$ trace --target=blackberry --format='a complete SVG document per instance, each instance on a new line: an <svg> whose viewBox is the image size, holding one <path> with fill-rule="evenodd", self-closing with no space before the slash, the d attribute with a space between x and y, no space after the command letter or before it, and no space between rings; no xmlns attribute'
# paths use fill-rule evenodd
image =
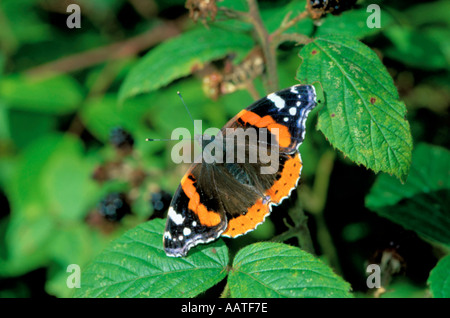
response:
<svg viewBox="0 0 450 318"><path fill-rule="evenodd" d="M100 202L99 207L99 211L102 216L109 221L118 222L127 214L131 214L131 210L130 206L127 201L125 195L121 193L110 193Z"/></svg>
<svg viewBox="0 0 450 318"><path fill-rule="evenodd" d="M330 14L336 15L341 13L352 8L355 4L357 0L310 0L308 3L308 8L311 13L313 18L317 18L327 13L332 13Z"/></svg>
<svg viewBox="0 0 450 318"><path fill-rule="evenodd" d="M164 212L169 208L172 198L171 194L163 190L161 190L161 191L153 193L152 193L151 197L150 202L153 208L153 213L152 218L157 217L163 217Z"/></svg>
<svg viewBox="0 0 450 318"><path fill-rule="evenodd" d="M134 140L130 133L120 127L116 127L111 130L110 135L110 141L113 146L119 149L124 150L128 150L132 148L134 144Z"/></svg>

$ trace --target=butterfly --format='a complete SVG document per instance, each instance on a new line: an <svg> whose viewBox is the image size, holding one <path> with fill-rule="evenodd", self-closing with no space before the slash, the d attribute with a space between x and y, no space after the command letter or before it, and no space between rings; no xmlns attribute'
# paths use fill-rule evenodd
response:
<svg viewBox="0 0 450 318"><path fill-rule="evenodd" d="M209 155L222 160L205 160L208 156L199 162L192 164L182 179L173 197L168 211L165 231L163 235L163 245L166 255L176 257L184 257L193 246L215 240L221 236L234 238L245 234L255 229L271 213L272 207L281 204L297 186L302 168L302 161L298 148L305 138L306 122L309 112L317 106L315 87L311 85L296 85L268 95L242 110L227 123L215 137L202 143L203 149L215 147ZM245 135L241 139L236 132Z"/></svg>

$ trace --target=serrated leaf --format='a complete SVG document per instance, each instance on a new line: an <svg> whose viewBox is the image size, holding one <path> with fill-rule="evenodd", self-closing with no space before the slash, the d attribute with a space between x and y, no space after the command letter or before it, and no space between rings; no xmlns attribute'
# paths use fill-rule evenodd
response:
<svg viewBox="0 0 450 318"><path fill-rule="evenodd" d="M223 279L226 275L226 267L228 263L228 251L222 240L206 245L198 246L192 249L186 258L173 258L166 256L162 244L162 239L165 221L161 219L156 219L140 225L129 231L113 242L82 272L81 281L81 288L76 292L75 297L125 297L129 298L146 297L193 297L205 291Z"/></svg>
<svg viewBox="0 0 450 318"><path fill-rule="evenodd" d="M391 220L430 239L450 246L450 171L450 152L443 148L420 143L414 151L410 175L406 183L402 185L395 178L385 175L379 176L366 197L366 206L378 214Z"/></svg>
<svg viewBox="0 0 450 318"><path fill-rule="evenodd" d="M271 298L300 297L315 297L319 298L330 297L351 297L350 291L350 285L337 275L321 261L310 254L299 249L285 244L268 242L263 242L250 245L240 250L234 258L232 269L229 274L228 283L232 297L246 297L250 298L265 297Z"/></svg>
<svg viewBox="0 0 450 318"><path fill-rule="evenodd" d="M430 273L429 280L428 278L428 283L430 287L431 292L434 298L450 298L450 254L440 259L440 260Z"/></svg>
<svg viewBox="0 0 450 318"><path fill-rule="evenodd" d="M377 172L382 171L396 176L404 181L407 176L411 162L412 140L404 103L399 100L399 96L392 79L375 53L364 44L352 38L332 35L316 38L299 52L302 62L296 77L303 83L321 82L326 96L325 104L320 111L317 128L321 130L332 145L340 150L353 161Z"/></svg>
<svg viewBox="0 0 450 318"><path fill-rule="evenodd" d="M152 50L145 56L141 60L130 72L120 89L119 96L121 100L143 93L147 93L164 86L176 79L190 74L194 71L202 68L204 64L210 61L221 58L230 53L236 53L238 59L248 52L253 46L253 42L250 37L241 33L236 33L216 28L211 27L207 29L203 27L186 32L179 36L163 43Z"/></svg>

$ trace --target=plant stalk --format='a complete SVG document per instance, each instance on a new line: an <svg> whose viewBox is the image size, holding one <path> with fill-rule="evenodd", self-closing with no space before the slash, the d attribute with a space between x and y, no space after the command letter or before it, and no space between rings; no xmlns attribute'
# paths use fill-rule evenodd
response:
<svg viewBox="0 0 450 318"><path fill-rule="evenodd" d="M264 25L260 15L259 8L256 0L247 0L249 8L249 15L250 21L253 25L260 42L262 48L266 63L266 67L267 73L265 83L266 81L266 89L270 92L278 91L279 85L277 70L276 52L274 47L270 43L269 38L269 34L267 30Z"/></svg>

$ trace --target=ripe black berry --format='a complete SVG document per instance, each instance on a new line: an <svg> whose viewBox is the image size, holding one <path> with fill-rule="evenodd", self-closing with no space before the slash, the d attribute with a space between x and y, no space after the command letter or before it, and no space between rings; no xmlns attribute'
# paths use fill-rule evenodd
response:
<svg viewBox="0 0 450 318"><path fill-rule="evenodd" d="M158 192L152 193L150 202L153 208L153 213L152 217L162 217L165 211L168 209L171 202L172 196L167 192L163 190L162 190Z"/></svg>
<svg viewBox="0 0 450 318"><path fill-rule="evenodd" d="M323 15L327 13L331 13L334 15L340 14L344 11L351 9L355 4L357 0L311 0L308 2L308 6L313 18L318 18Z"/></svg>
<svg viewBox="0 0 450 318"><path fill-rule="evenodd" d="M110 142L117 148L122 149L126 149L131 148L134 144L134 140L130 133L127 132L127 131L120 127L116 127L111 130L110 135Z"/></svg>
<svg viewBox="0 0 450 318"><path fill-rule="evenodd" d="M126 200L125 195L120 193L112 193L108 195L100 202L99 209L100 214L104 216L107 220L111 221L115 221L117 222L121 220L126 214L130 214L131 210L129 205Z"/></svg>

